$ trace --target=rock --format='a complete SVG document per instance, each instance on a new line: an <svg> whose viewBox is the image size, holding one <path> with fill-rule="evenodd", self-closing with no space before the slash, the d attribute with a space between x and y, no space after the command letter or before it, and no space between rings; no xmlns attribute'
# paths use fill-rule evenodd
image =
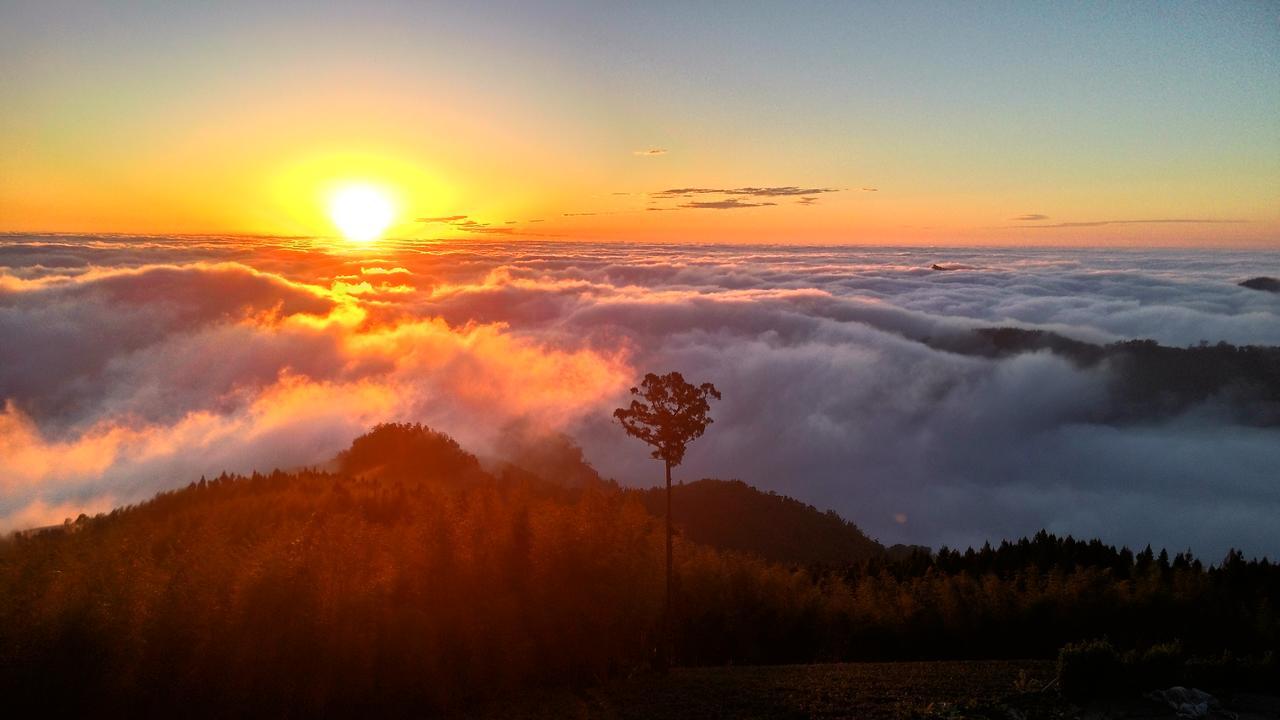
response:
<svg viewBox="0 0 1280 720"><path fill-rule="evenodd" d="M1188 720L1198 720L1208 717L1219 705L1217 699L1205 692L1198 689L1175 686L1166 690L1154 692L1148 695L1149 699L1164 703L1174 710L1179 718L1184 718Z"/></svg>

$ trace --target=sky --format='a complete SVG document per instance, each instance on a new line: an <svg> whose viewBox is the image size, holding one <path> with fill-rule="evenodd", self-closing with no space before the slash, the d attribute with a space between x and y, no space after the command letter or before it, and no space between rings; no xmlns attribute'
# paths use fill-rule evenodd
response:
<svg viewBox="0 0 1280 720"><path fill-rule="evenodd" d="M390 237L670 242L1277 247L1280 237L1280 7L1273 3L764 3L100 2L0 0L0 232L189 233L331 236L336 232L325 207L335 187L359 182L380 188L396 206Z"/></svg>
<svg viewBox="0 0 1280 720"><path fill-rule="evenodd" d="M663 468L610 418L645 373L678 370L691 382L713 382L722 393L707 433L692 444L674 479L734 478L840 513L883 542L963 547L1031 535L1041 529L1130 546L1187 549L1214 563L1232 546L1254 556L1280 557L1280 415L1274 402L1224 393L1191 404L1117 413L1132 377L1111 362L1083 367L1052 351L990 357L961 351L977 327L1042 329L1094 344L1145 337L1176 348L1205 342L1280 346L1280 295L1237 284L1256 275L1280 277L1280 252L1273 250L892 247L556 242L530 238L358 244L254 238L12 236L0 238L0 532L108 510L208 476L324 464L377 422L424 422L489 460L501 457L510 434L566 433L603 475L637 488L660 484Z"/></svg>

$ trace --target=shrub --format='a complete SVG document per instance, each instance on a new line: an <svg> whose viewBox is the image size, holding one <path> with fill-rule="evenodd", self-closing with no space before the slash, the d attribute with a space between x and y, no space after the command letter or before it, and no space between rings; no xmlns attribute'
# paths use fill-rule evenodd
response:
<svg viewBox="0 0 1280 720"><path fill-rule="evenodd" d="M1229 651L1224 651L1218 654L1188 659L1185 665L1185 683L1217 691L1250 688L1262 689L1280 687L1280 666L1274 652L1269 651L1259 656L1238 656Z"/></svg>
<svg viewBox="0 0 1280 720"><path fill-rule="evenodd" d="M1058 681L1062 693L1070 697L1091 697L1104 696L1115 692L1121 687L1124 668L1119 653L1107 638L1066 644L1059 652L1058 665Z"/></svg>
<svg viewBox="0 0 1280 720"><path fill-rule="evenodd" d="M1170 642L1153 645L1140 655L1136 655L1133 664L1133 680L1144 689L1160 688L1183 684L1184 678L1185 653L1181 641L1176 639Z"/></svg>

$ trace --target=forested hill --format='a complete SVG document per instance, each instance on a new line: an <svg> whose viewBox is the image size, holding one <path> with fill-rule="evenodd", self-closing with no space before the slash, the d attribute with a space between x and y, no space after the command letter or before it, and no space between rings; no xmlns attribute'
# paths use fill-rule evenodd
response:
<svg viewBox="0 0 1280 720"><path fill-rule="evenodd" d="M1102 368L1108 381L1106 402L1093 409L1092 422L1129 423L1163 419L1205 405L1241 424L1265 427L1280 426L1280 346L1237 346L1223 342L1183 347L1163 346L1153 340L1131 340L1100 345L1072 339L1049 331L1002 327L976 329L971 332L924 339L925 344L948 352L994 358L1034 352L1051 352L1083 368Z"/></svg>
<svg viewBox="0 0 1280 720"><path fill-rule="evenodd" d="M338 472L305 471L220 477L54 530L0 538L0 693L12 707L41 707L48 716L120 715L210 717L269 716L425 716L485 697L519 694L544 684L581 686L632 673L650 660L661 625L665 552L658 491L628 491L577 468L585 482L567 486L513 465L490 471L448 436L414 425L383 425L358 440L337 461ZM1125 651L1180 638L1189 652L1259 655L1280 643L1280 567L1233 553L1217 569L1183 555L1140 553L1050 536L966 552L886 553L841 518L734 482L704 481L676 487L675 599L671 617L675 659L682 664L754 664L866 659L1051 657L1062 644L1106 635ZM571 450L543 457L543 473L580 456Z"/></svg>
<svg viewBox="0 0 1280 720"><path fill-rule="evenodd" d="M794 565L844 566L882 555L886 549L833 511L824 512L793 498L757 489L741 481L704 480L673 486L674 524L685 540L718 549L747 553L766 560ZM337 465L343 474L393 478L426 477L448 485L466 484L488 475L477 460L446 435L422 427L391 424L356 439L350 448L339 455ZM602 479L584 458L581 449L563 434L535 438L524 432L508 433L502 445L508 460L490 463L493 476L507 483L521 483L544 494L550 493L569 498L586 486L617 487ZM660 487L633 491L653 517L665 517L665 491Z"/></svg>
<svg viewBox="0 0 1280 720"><path fill-rule="evenodd" d="M687 540L725 550L749 553L767 560L795 565L824 565L841 566L879 556L885 552L884 547L833 511L822 512L811 506L789 497L759 490L741 481L703 480L673 486L673 523ZM660 517L665 511L665 493L663 487L638 491L650 513Z"/></svg>

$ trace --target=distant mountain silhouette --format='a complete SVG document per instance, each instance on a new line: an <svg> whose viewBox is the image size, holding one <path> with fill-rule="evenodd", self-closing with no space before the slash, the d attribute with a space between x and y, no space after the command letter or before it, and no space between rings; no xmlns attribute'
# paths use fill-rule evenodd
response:
<svg viewBox="0 0 1280 720"><path fill-rule="evenodd" d="M722 550L747 553L772 561L795 565L820 564L838 566L862 561L885 553L882 545L866 536L861 530L832 511L822 512L811 506L789 497L759 490L739 480L702 480L673 486L673 520L680 533L688 540ZM640 491L645 506L657 516L664 512L665 500L660 487Z"/></svg>
<svg viewBox="0 0 1280 720"><path fill-rule="evenodd" d="M978 328L967 334L948 336L944 338L926 340L927 344L937 349L962 354L996 358L1031 352L1046 350L1065 357L1082 366L1094 365L1107 355L1104 347L1073 339L1048 331L1013 328Z"/></svg>
<svg viewBox="0 0 1280 720"><path fill-rule="evenodd" d="M1247 288L1275 293L1280 293L1280 279L1264 276L1260 276L1242 281L1237 285Z"/></svg>
<svg viewBox="0 0 1280 720"><path fill-rule="evenodd" d="M596 470L586 459L582 450L572 438L562 433L540 431L526 423L517 423L510 426L501 434L496 445L496 452L502 459L490 463L498 474L514 474L523 472L549 483L566 488L577 488L605 482Z"/></svg>
<svg viewBox="0 0 1280 720"><path fill-rule="evenodd" d="M1135 340L1099 345L1068 338L1052 332L1008 327L975 329L972 333L925 340L933 348L961 354L996 358L1047 350L1081 367L1101 367L1110 374L1110 401L1092 421L1126 423L1171 417L1201 403L1211 404L1240 423L1258 426L1280 426L1280 347L1236 346L1223 342L1181 348L1160 345L1153 340Z"/></svg>
<svg viewBox="0 0 1280 720"><path fill-rule="evenodd" d="M894 544L886 549L886 557L891 560L898 561L905 561L917 556L931 557L933 553L932 549L928 546L904 544Z"/></svg>

